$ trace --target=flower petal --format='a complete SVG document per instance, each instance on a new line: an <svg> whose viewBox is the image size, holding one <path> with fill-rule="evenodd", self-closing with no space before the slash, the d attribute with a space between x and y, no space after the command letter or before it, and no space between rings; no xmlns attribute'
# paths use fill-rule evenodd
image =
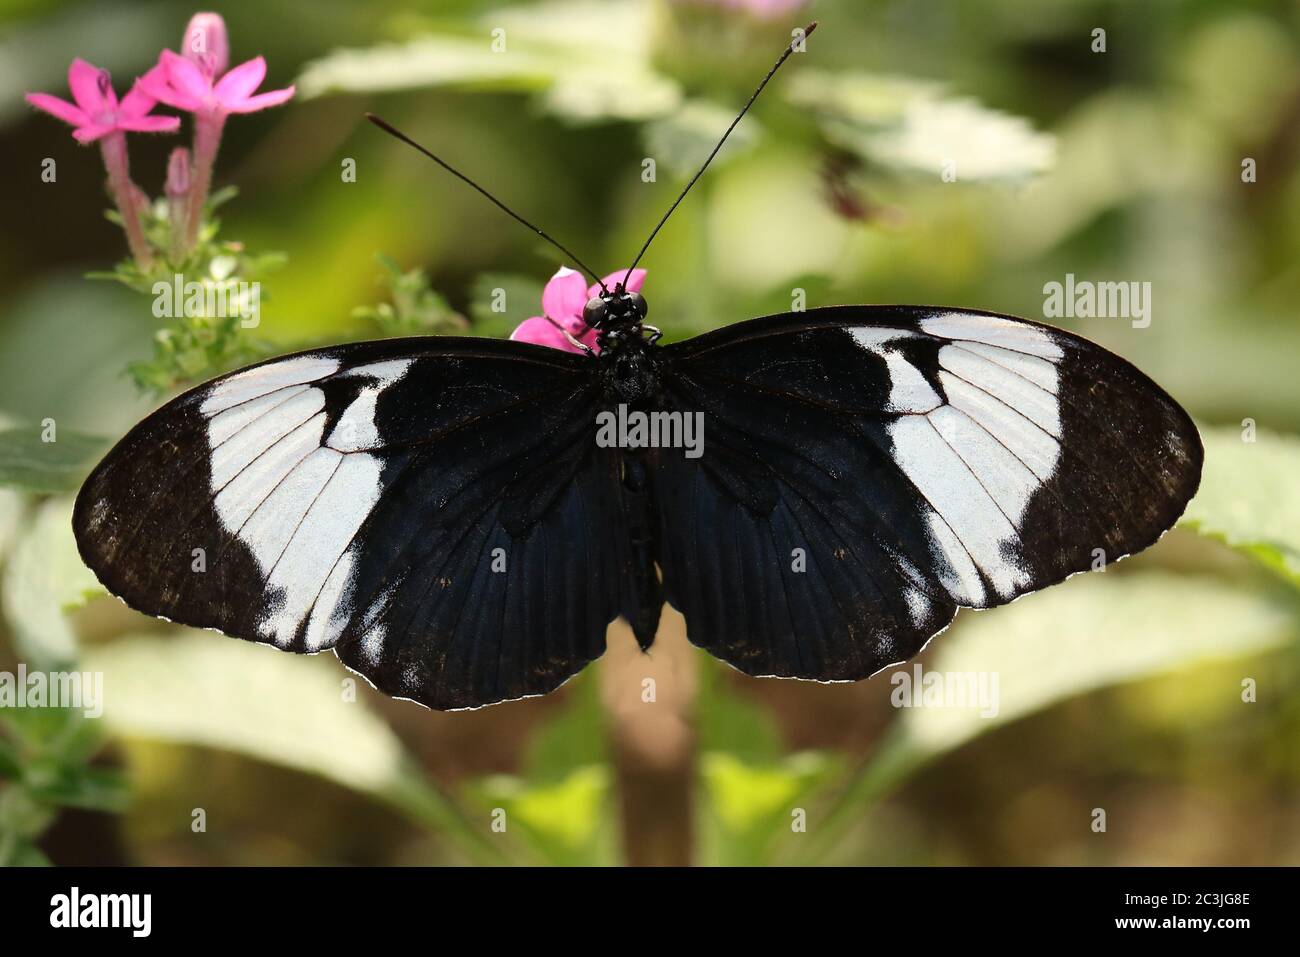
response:
<svg viewBox="0 0 1300 957"><path fill-rule="evenodd" d="M510 339L577 353L581 351L570 343L561 330L544 317L531 317L520 324L510 335Z"/></svg>
<svg viewBox="0 0 1300 957"><path fill-rule="evenodd" d="M570 316L556 320L561 326L572 335L579 337L587 333L590 329L582 316Z"/></svg>
<svg viewBox="0 0 1300 957"><path fill-rule="evenodd" d="M76 104L87 113L92 115L103 111L110 105L100 86L101 70L81 58L75 58L70 65L68 73L68 83Z"/></svg>
<svg viewBox="0 0 1300 957"><path fill-rule="evenodd" d="M567 267L561 267L546 285L542 295L542 305L545 316L560 321L570 318L581 318L586 303L588 299L586 284L581 274Z"/></svg>
<svg viewBox="0 0 1300 957"><path fill-rule="evenodd" d="M26 93L25 97L26 101L33 106L50 114L61 120L74 126L81 126L89 124L90 118L81 108L60 98L44 93Z"/></svg>
<svg viewBox="0 0 1300 957"><path fill-rule="evenodd" d="M167 81L175 91L185 97L202 102L212 91L212 84L195 63L168 50L163 50L160 61L166 72Z"/></svg>
<svg viewBox="0 0 1300 957"><path fill-rule="evenodd" d="M626 286L627 291L639 292L642 288L647 271L643 269L633 269L629 277ZM603 284L612 291L618 283L622 281L628 270L624 269L602 277ZM588 288L589 297L594 297L600 293L600 287L598 283Z"/></svg>
<svg viewBox="0 0 1300 957"><path fill-rule="evenodd" d="M72 134L75 139L84 145L92 142L107 134L114 132L116 128L113 124L93 123L74 129Z"/></svg>
<svg viewBox="0 0 1300 957"><path fill-rule="evenodd" d="M167 69L161 61L136 81L135 87L141 90L145 95L174 108L190 111L199 110L203 104L201 99L184 94L170 84Z"/></svg>
<svg viewBox="0 0 1300 957"><path fill-rule="evenodd" d="M157 103L157 98L149 94L141 85L141 81L137 80L128 93L124 96L119 105L118 114L122 119L141 117L149 113Z"/></svg>
<svg viewBox="0 0 1300 957"><path fill-rule="evenodd" d="M266 64L263 57L259 56L229 70L214 86L214 93L224 105L234 105L249 98L261 84L266 75Z"/></svg>
<svg viewBox="0 0 1300 957"><path fill-rule="evenodd" d="M143 132L174 132L179 129L180 121L178 117L154 115L126 117L119 117L117 128L130 131Z"/></svg>
<svg viewBox="0 0 1300 957"><path fill-rule="evenodd" d="M284 89L266 92L246 99L233 106L222 105L229 113L249 113L280 105L293 97L296 91L294 85Z"/></svg>

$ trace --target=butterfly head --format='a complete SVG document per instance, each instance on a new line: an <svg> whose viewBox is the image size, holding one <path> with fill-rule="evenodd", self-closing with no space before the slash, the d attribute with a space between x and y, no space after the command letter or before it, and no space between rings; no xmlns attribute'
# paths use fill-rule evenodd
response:
<svg viewBox="0 0 1300 957"><path fill-rule="evenodd" d="M647 312L646 299L638 292L626 290L621 283L612 289L590 299L584 308L583 319L586 324L604 334L615 333L619 335L638 334Z"/></svg>

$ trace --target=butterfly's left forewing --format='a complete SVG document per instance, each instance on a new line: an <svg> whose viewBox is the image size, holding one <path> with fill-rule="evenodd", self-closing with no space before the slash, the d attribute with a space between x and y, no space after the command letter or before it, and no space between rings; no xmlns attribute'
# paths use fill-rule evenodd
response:
<svg viewBox="0 0 1300 957"><path fill-rule="evenodd" d="M201 386L149 416L118 445L88 479L78 499L74 525L82 556L109 589L137 610L301 653L334 648L342 660L386 692L444 710L547 692L603 652L606 624L618 614L620 551L616 464L590 442L594 385L580 357L516 343L440 338L363 343L277 359Z"/></svg>
<svg viewBox="0 0 1300 957"><path fill-rule="evenodd" d="M660 519L660 558L668 600L685 614L690 639L748 673L833 680L858 679L911 656L950 621L958 607L991 607L1145 548L1175 522L1198 485L1202 455L1199 437L1187 414L1155 384L1122 359L1074 335L1023 320L982 313L909 307L840 307L754 320L667 347L669 406L703 413L704 449L698 460L668 451L657 456L653 482Z"/></svg>

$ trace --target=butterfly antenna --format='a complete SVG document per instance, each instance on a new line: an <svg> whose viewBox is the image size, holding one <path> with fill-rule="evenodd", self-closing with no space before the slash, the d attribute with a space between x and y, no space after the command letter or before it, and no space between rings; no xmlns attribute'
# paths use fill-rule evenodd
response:
<svg viewBox="0 0 1300 957"><path fill-rule="evenodd" d="M739 122L745 115L768 83L792 53L796 52L802 42L816 29L818 22L813 20L793 39L761 81L738 114L728 127L703 164L687 184L650 234L625 275L621 285L626 285L632 271L639 262L655 237L690 190L705 172Z"/></svg>
<svg viewBox="0 0 1300 957"><path fill-rule="evenodd" d="M600 277L570 250L539 227L530 222L507 206L486 189L377 115L367 112L365 116L370 122L397 139L412 147L436 163L444 169L477 191L504 212L565 254L594 280L605 293L609 292Z"/></svg>

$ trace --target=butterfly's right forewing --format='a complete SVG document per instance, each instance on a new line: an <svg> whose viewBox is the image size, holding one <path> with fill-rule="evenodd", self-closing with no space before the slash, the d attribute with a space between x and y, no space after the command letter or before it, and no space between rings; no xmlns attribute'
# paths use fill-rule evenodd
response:
<svg viewBox="0 0 1300 957"><path fill-rule="evenodd" d="M837 307L741 323L667 348L669 406L703 413L705 442L700 459L661 453L653 480L660 519L660 554L668 599L685 614L690 639L749 673L837 680L861 678L914 654L950 620L958 607L990 608L1149 546L1176 521L1198 486L1203 451L1191 418L1165 393L1132 365L1078 336L1013 317L921 307Z"/></svg>

